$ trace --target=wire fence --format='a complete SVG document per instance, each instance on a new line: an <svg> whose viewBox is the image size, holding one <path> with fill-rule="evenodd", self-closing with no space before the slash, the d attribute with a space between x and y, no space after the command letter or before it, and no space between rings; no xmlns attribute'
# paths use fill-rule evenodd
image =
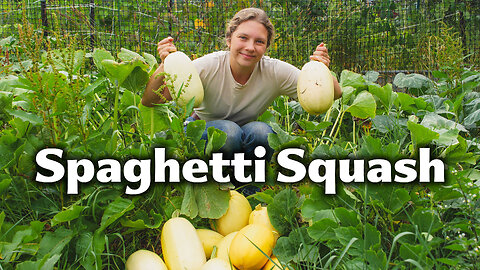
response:
<svg viewBox="0 0 480 270"><path fill-rule="evenodd" d="M308 61L308 57L320 42L327 43L332 60L332 70L350 69L355 71L376 70L431 70L443 65L459 63L457 58L450 62L453 53L466 58L462 61L480 67L480 1L476 0L278 0L239 1L221 0L202 1L193 0L46 0L1 0L0 34L3 38L15 33L17 24L22 23L22 15L38 29L44 30L46 34L53 31L78 35L83 44L90 47L102 47L115 52L122 47L141 52L148 52L155 55L156 43L167 36L173 36L178 48L194 57L225 48L224 36L226 23L239 9L252 6L264 9L270 17L276 29L275 41L268 51L269 55L299 66Z"/></svg>

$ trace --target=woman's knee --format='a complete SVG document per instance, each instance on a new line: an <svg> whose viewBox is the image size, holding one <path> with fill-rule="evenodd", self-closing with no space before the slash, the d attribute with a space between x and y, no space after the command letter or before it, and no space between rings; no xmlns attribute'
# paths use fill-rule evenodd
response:
<svg viewBox="0 0 480 270"><path fill-rule="evenodd" d="M226 133L227 137L226 141L224 145L220 150L226 154L233 155L233 153L240 152L242 151L242 147L243 131L239 125L234 122L227 120L214 120L206 123L206 129L202 137L203 139L208 140L208 128L213 127L222 131Z"/></svg>
<svg viewBox="0 0 480 270"><path fill-rule="evenodd" d="M265 147L266 151L265 159L270 160L273 153L273 149L269 146L268 139L268 134L274 133L273 129L267 124L263 122L257 122L251 122L241 127L244 133L244 137L243 142L245 152L250 159L254 158L254 151L257 146L261 146Z"/></svg>
<svg viewBox="0 0 480 270"><path fill-rule="evenodd" d="M268 134L273 133L274 133L271 127L267 124L263 122L255 121L257 122L252 122L248 123L241 127L245 135L245 139L246 143L253 142L267 142L268 140Z"/></svg>

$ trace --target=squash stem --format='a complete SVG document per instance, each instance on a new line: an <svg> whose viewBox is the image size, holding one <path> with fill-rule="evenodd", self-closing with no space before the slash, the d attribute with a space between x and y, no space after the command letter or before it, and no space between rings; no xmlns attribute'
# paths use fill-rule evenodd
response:
<svg viewBox="0 0 480 270"><path fill-rule="evenodd" d="M329 120L330 118L331 113L333 106L331 106L327 112L323 120L323 122L325 122ZM322 134L321 139L319 145L322 145L324 143L323 139L326 134L327 130L328 129L325 129Z"/></svg>
<svg viewBox="0 0 480 270"><path fill-rule="evenodd" d="M336 137L337 137L338 134L343 120L343 117L346 111L343 111L341 114L340 119L338 124L338 128L336 130L334 137L333 136L331 144L330 148L332 147ZM333 133L333 128L332 131Z"/></svg>

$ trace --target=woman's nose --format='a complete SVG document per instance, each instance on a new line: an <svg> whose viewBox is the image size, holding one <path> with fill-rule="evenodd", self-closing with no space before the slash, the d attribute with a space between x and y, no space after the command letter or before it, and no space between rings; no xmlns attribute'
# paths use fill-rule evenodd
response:
<svg viewBox="0 0 480 270"><path fill-rule="evenodd" d="M254 46L253 42L247 42L245 49L249 51L253 51L254 50Z"/></svg>

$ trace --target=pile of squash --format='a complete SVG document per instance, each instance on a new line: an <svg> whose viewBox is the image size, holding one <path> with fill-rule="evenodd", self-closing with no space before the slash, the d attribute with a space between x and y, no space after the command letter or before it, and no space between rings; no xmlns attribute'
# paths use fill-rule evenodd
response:
<svg viewBox="0 0 480 270"><path fill-rule="evenodd" d="M161 270L229 270L233 269L244 270L280 270L278 259L271 254L279 235L271 224L267 212L267 208L259 205L252 211L250 204L244 196L236 191L231 190L228 210L220 219L214 220L213 225L214 230L204 229L196 229L187 219L180 217L171 218L163 226L161 236L161 243L164 261L156 253L145 250L139 250L130 255L126 263L126 270L156 269ZM216 247L216 253L212 256L213 248Z"/></svg>

